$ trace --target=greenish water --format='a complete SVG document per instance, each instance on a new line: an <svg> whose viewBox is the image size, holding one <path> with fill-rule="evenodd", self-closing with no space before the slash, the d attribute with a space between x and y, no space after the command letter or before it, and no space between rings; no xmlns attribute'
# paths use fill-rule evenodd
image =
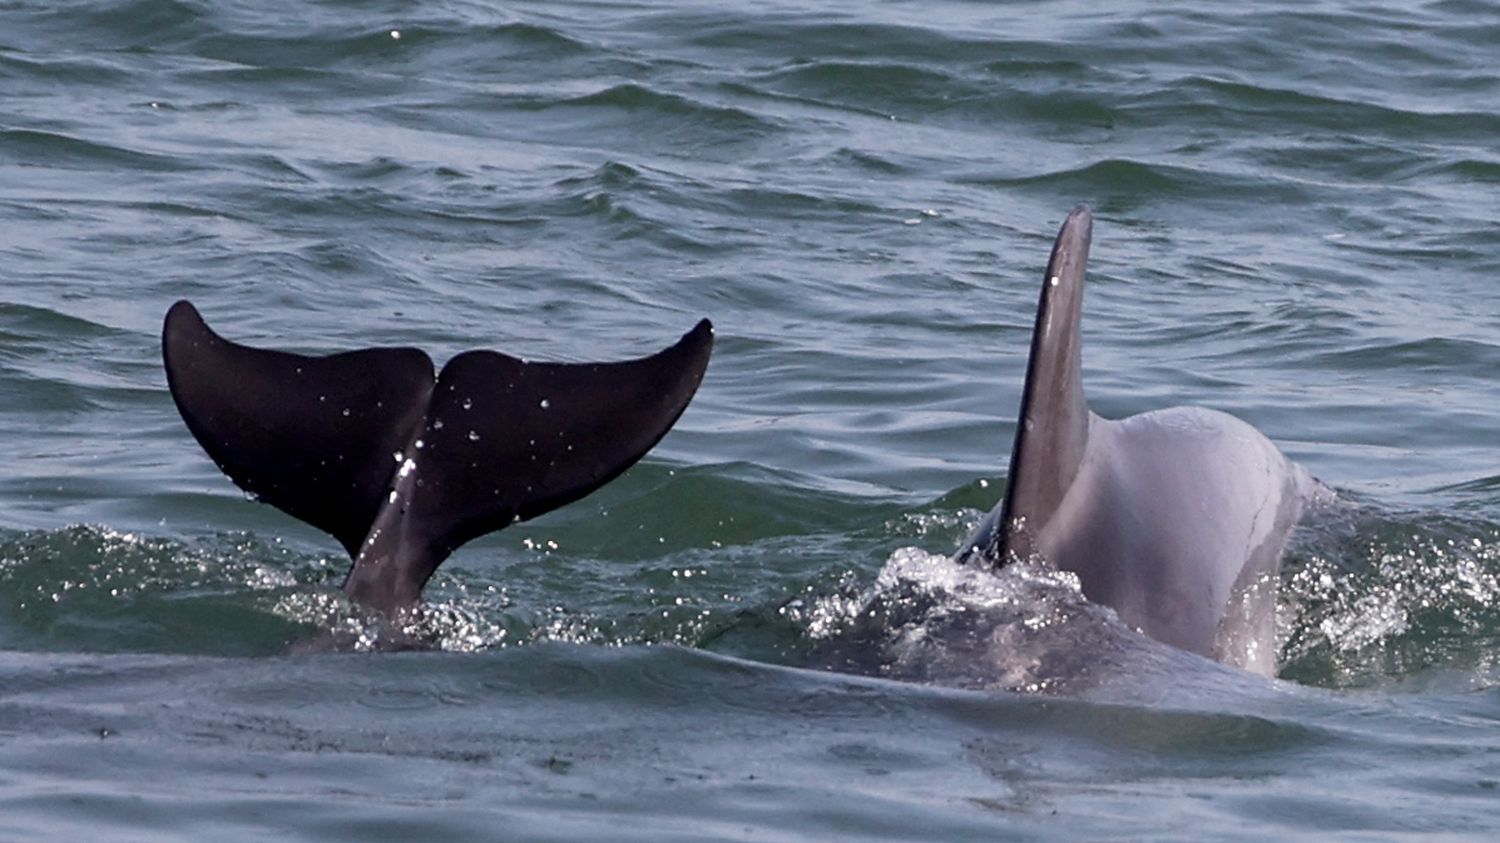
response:
<svg viewBox="0 0 1500 843"><path fill-rule="evenodd" d="M98 2L0 3L0 415L0 840L491 839L495 840L1164 839L1490 838L1500 826L1500 286L1500 12L1481 2L1084 5L1080 3L707 4ZM242 497L195 446L166 394L157 338L165 308L185 296L230 338L309 353L408 343L444 359L478 346L541 359L611 360L655 351L708 315L717 327L716 355L694 404L646 461L586 501L471 544L441 568L415 630L443 652L305 653L293 645L337 633L364 650L390 632L337 597L346 561L330 538ZM1298 532L1281 581L1281 679L1249 677L1141 639L1043 569L980 576L945 559L1002 488L1040 275L1058 221L1081 200L1097 213L1086 314L1085 380L1094 409L1111 418L1173 404L1203 404L1243 416L1340 493Z"/></svg>

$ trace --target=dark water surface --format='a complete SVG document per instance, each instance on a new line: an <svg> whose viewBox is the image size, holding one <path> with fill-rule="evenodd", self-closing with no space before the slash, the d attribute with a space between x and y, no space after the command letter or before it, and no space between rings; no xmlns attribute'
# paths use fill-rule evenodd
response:
<svg viewBox="0 0 1500 843"><path fill-rule="evenodd" d="M638 4L42 2L0 2L0 415L0 839L754 840L1078 838L1491 839L1500 825L1500 12L1487 3L1012 3ZM161 315L185 296L230 338L307 353L411 343L443 359L482 346L540 359L610 360L652 352L708 315L718 327L715 356L694 405L646 461L586 501L474 543L443 566L411 631L447 652L288 653L290 644L336 633L366 651L391 634L335 591L347 561L330 538L243 497L196 447L168 398L158 356ZM996 576L956 568L945 557L1001 491L1040 275L1057 223L1079 201L1097 213L1084 356L1091 404L1109 418L1173 404L1204 404L1245 417L1340 493L1299 531L1281 581L1282 678L1254 678L1139 639L1057 573L1023 566Z"/></svg>

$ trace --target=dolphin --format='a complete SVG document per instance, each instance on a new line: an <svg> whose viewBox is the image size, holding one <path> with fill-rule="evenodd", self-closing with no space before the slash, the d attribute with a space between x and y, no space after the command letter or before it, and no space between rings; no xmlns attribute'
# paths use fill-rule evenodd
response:
<svg viewBox="0 0 1500 843"><path fill-rule="evenodd" d="M688 405L704 375L712 348L713 326L705 318L675 344L651 356L622 362L569 364L528 361L492 351L469 351L452 358L438 374L429 356L415 348L371 348L318 357L254 348L229 341L209 329L192 303L178 301L164 319L162 350L169 390L190 432L223 472L245 492L333 535L354 560L342 588L354 600L392 616L416 603L428 578L451 553L468 541L582 498L632 466L666 434Z"/></svg>
<svg viewBox="0 0 1500 843"><path fill-rule="evenodd" d="M1032 556L1076 574L1085 598L1113 609L1122 621L1159 641L1254 672L1272 675L1276 670L1275 605L1280 561L1290 533L1309 502L1332 493L1252 426L1228 414L1195 406L1154 410L1116 421L1101 418L1088 409L1080 372L1082 293L1093 222L1090 210L1081 204L1067 216L1055 241L1042 286L1005 495L965 541L956 557L962 562L997 567Z"/></svg>

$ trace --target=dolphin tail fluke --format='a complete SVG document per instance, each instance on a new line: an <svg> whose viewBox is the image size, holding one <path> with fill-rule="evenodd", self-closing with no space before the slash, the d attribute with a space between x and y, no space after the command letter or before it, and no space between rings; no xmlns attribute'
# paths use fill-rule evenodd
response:
<svg viewBox="0 0 1500 843"><path fill-rule="evenodd" d="M246 492L334 535L356 561L344 586L355 598L389 613L413 602L441 561L466 541L579 499L625 471L661 439L685 409L704 374L712 344L712 327L705 319L676 344L654 355L624 362L573 364L530 362L492 351L470 351L453 358L435 379L429 358L418 349L380 348L315 357L251 348L222 339L207 327L190 304L181 301L167 314L162 347L171 392L191 432L224 472Z"/></svg>
<svg viewBox="0 0 1500 843"><path fill-rule="evenodd" d="M1092 216L1086 205L1079 205L1066 218L1054 244L1042 286L1004 500L969 537L958 558L973 558L975 554L997 567L1015 556L1027 556L1033 549L1027 536L1034 536L1056 512L1081 464L1088 441L1091 416L1081 383L1081 308L1086 264L1092 231Z"/></svg>

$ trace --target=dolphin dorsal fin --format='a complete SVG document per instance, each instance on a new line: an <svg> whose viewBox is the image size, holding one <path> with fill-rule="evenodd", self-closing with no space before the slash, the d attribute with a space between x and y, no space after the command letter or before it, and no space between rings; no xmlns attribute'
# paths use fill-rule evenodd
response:
<svg viewBox="0 0 1500 843"><path fill-rule="evenodd" d="M648 357L618 363L535 363L492 351L469 351L454 357L436 377L427 354L411 348L376 348L317 357L254 348L229 341L211 331L190 303L180 301L167 313L163 335L163 352L170 391L192 434L234 483L267 503L332 534L357 561L345 589L388 612L414 601L436 566L462 543L581 498L625 471L660 440L685 409L704 375L712 345L712 325L705 319L672 346ZM378 522L398 525L383 538L370 528ZM373 546L386 553L377 565L364 559Z"/></svg>
<svg viewBox="0 0 1500 843"><path fill-rule="evenodd" d="M1026 556L1033 549L1026 536L1035 536L1055 513L1081 464L1088 441L1090 416L1081 382L1081 308L1086 264L1092 231L1092 215L1086 205L1079 205L1067 216L1055 241L1043 281L1033 334L1028 367L1003 501L971 536L959 558L978 552L992 565L1003 565L1014 555Z"/></svg>

